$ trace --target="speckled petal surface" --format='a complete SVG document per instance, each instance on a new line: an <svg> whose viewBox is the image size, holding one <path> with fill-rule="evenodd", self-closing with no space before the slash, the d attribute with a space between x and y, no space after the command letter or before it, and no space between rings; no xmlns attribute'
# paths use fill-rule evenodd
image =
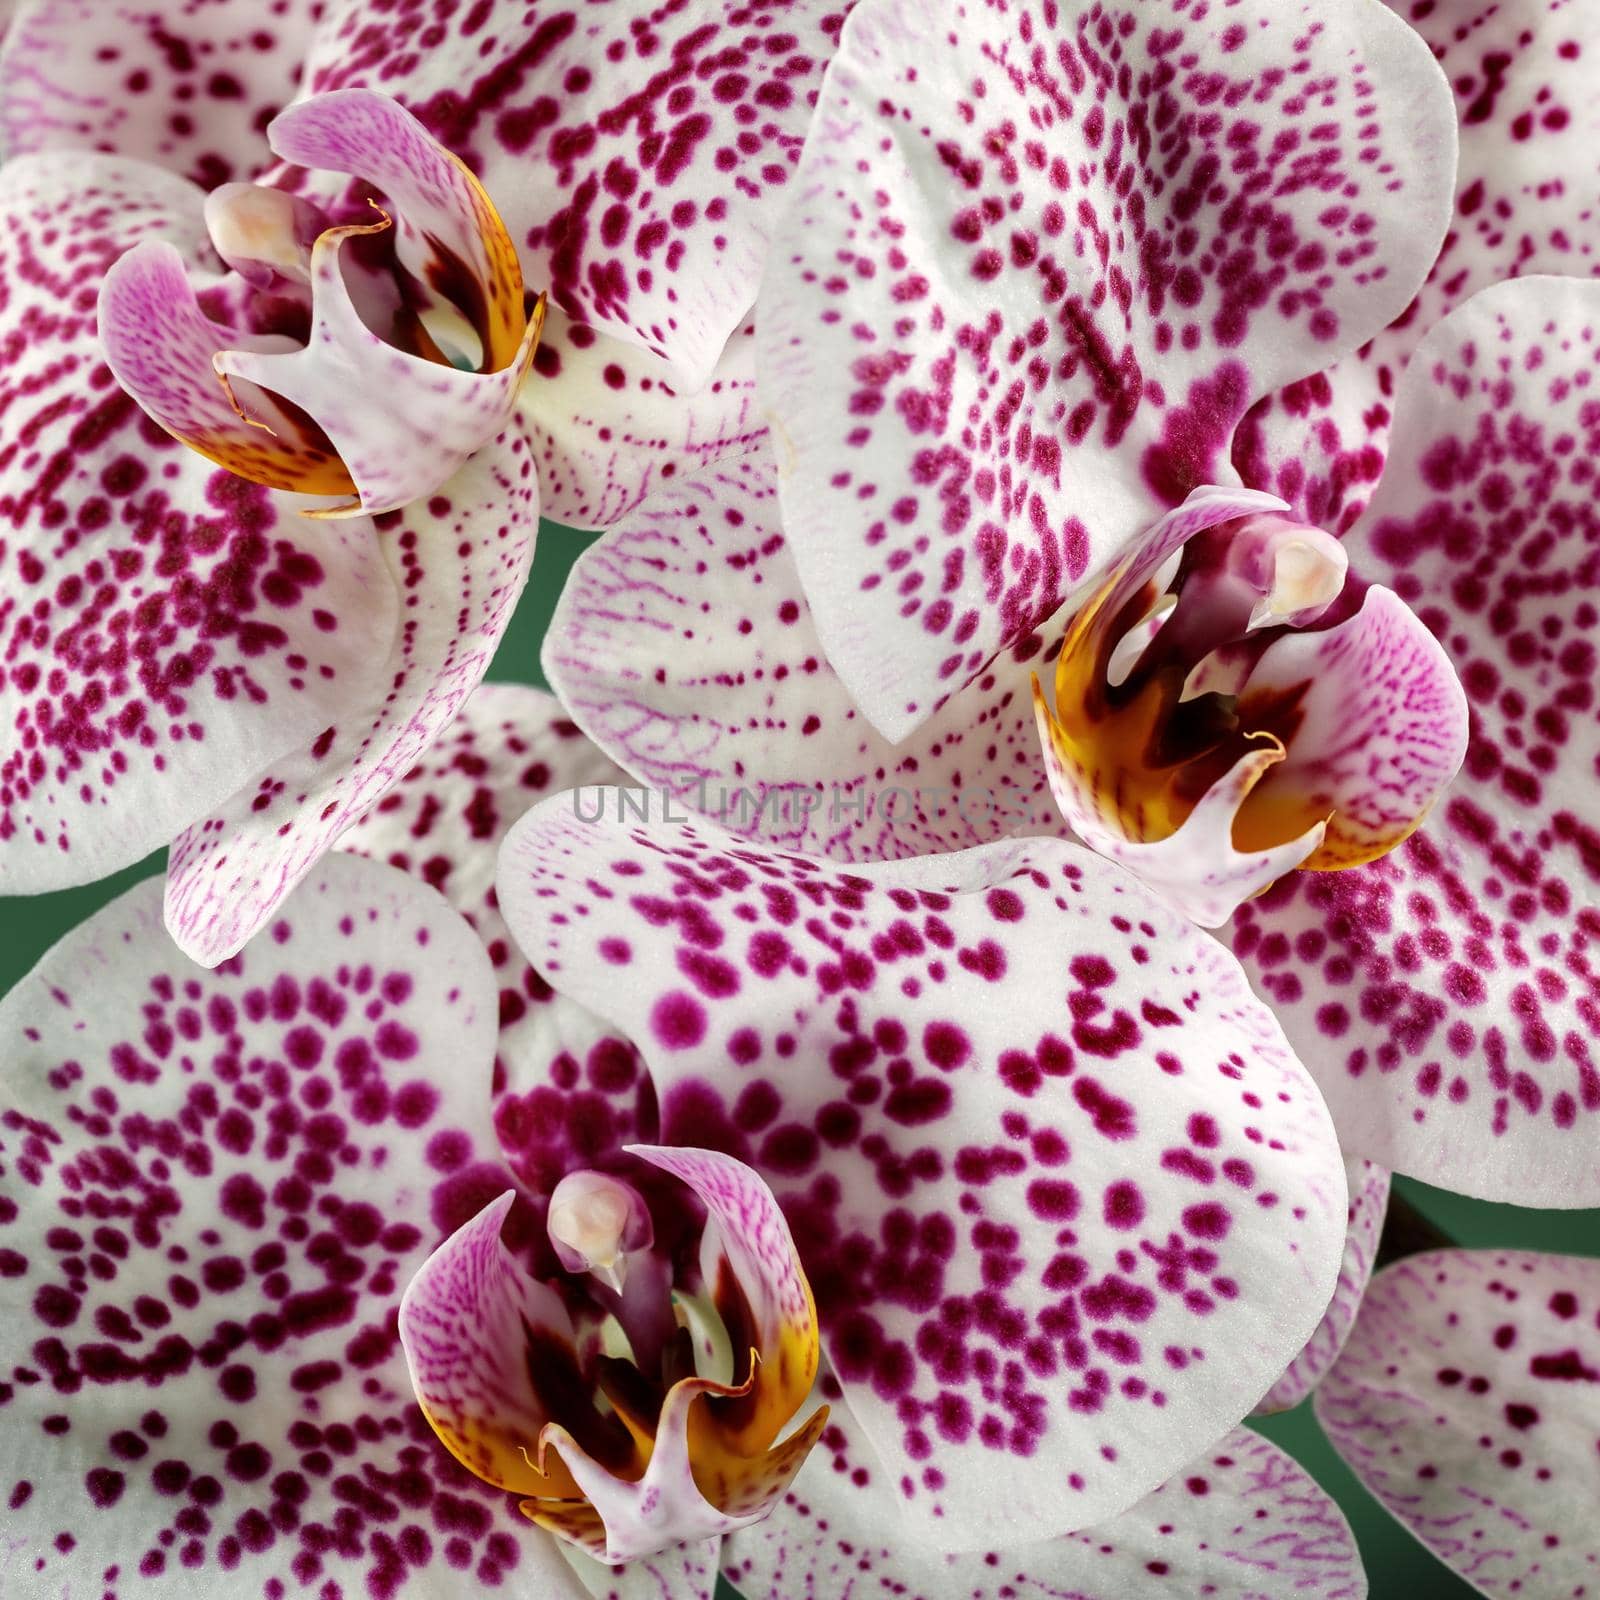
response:
<svg viewBox="0 0 1600 1600"><path fill-rule="evenodd" d="M684 397L673 388L671 369L659 358L619 339L607 338L553 310L548 313L522 406L524 424L535 447L545 516L571 527L602 528L618 523L648 497L671 489L678 479L725 458L744 454L761 446L767 427L756 406L753 325L737 330L702 390Z"/></svg>
<svg viewBox="0 0 1600 1600"><path fill-rule="evenodd" d="M1539 273L1600 274L1595 232L1600 210L1600 103L1588 88L1600 42L1600 17L1582 0L1552 0L1538 5L1508 6L1501 0L1390 0L1391 8L1426 39L1450 82L1458 113L1460 152L1454 213L1438 258L1413 304L1357 355L1260 403L1242 425L1234 460L1248 483L1284 495L1309 522L1341 531L1353 525L1382 471L1397 382L1416 345L1444 315L1478 291L1507 278Z"/></svg>
<svg viewBox="0 0 1600 1600"><path fill-rule="evenodd" d="M1441 1560L1491 1600L1574 1600L1593 1591L1600 1565L1592 1533L1596 1452L1600 1441L1600 1261L1532 1253L1448 1250L1408 1257L1375 1276L1346 1350L1316 1395L1316 1414L1331 1442L1369 1491Z"/></svg>
<svg viewBox="0 0 1600 1600"><path fill-rule="evenodd" d="M313 92L361 84L395 96L480 176L507 222L533 285L572 316L665 357L685 394L708 382L726 343L749 313L778 212L792 181L820 78L834 47L847 0L786 0L758 12L727 1L688 8L635 0L597 10L536 0L494 0L447 24L420 6L375 14L365 0L336 0L324 8L305 78Z"/></svg>
<svg viewBox="0 0 1600 1600"><path fill-rule="evenodd" d="M411 768L481 680L527 580L538 528L537 486L529 444L514 430L482 449L435 495L375 521L381 551L401 599L400 622L374 692L342 701L327 724L299 749L263 770L248 789L176 838L168 862L167 920L174 937L196 959L212 965L239 950L323 852Z"/></svg>
<svg viewBox="0 0 1600 1600"><path fill-rule="evenodd" d="M19 158L0 171L0 273L7 295L0 378L6 437L0 448L0 595L0 713L5 731L0 766L0 883L12 894L88 881L142 858L251 781L267 763L316 738L349 700L373 694L397 616L396 591L365 521L318 529L295 514L295 504L230 477L164 434L119 389L99 356L94 304L107 264L137 239L168 239L198 263L201 194L184 180L142 164L72 153Z"/></svg>
<svg viewBox="0 0 1600 1600"><path fill-rule="evenodd" d="M6 161L31 151L95 149L158 163L207 187L249 176L266 161L260 130L293 96L310 41L314 0L21 0L0 54L0 154Z"/></svg>
<svg viewBox="0 0 1600 1600"><path fill-rule="evenodd" d="M537 1223L546 1199L568 1170L605 1164L629 1141L656 1137L656 1100L634 1045L581 1004L554 991L527 963L500 914L494 891L496 852L507 829L535 802L577 784L621 783L623 775L568 719L555 697L523 685L485 683L473 692L452 722L399 783L339 839L340 847L389 863L436 888L475 927L489 955L499 986L499 1028L492 1108L503 1157L522 1183ZM551 1253L541 1266L552 1277L560 1266Z"/></svg>
<svg viewBox="0 0 1600 1600"><path fill-rule="evenodd" d="M217 972L193 967L162 934L159 882L145 882L79 927L0 1006L6 1077L0 1089L1 1259L0 1415L7 1429L7 1520L0 1571L7 1593L137 1595L340 1591L378 1596L451 1596L470 1576L483 1591L568 1580L553 1551L521 1529L509 1506L443 1457L416 1408L392 1318L403 1286L435 1241L476 1211L495 1150L487 1101L496 1009L490 969L472 932L431 893L388 869L341 856L323 864L250 951Z"/></svg>
<svg viewBox="0 0 1600 1600"><path fill-rule="evenodd" d="M1533 1206L1580 1207L1600 1203L1600 1164L1593 1138L1600 1109L1600 842L1592 825L1597 723L1594 589L1600 570L1594 458L1600 450L1600 283L1534 277L1487 291L1450 316L1421 346L1397 400L1398 430L1379 495L1348 540L1353 568L1389 584L1437 634L1460 675L1473 716L1463 772L1422 830L1383 862L1327 876L1299 875L1239 911L1231 941L1323 1088L1347 1148L1395 1170L1469 1194Z"/></svg>
<svg viewBox="0 0 1600 1600"><path fill-rule="evenodd" d="M869 719L891 738L904 737L1003 646L1027 633L1190 487L1225 477L1232 429L1251 401L1354 350L1407 304L1430 264L1448 219L1455 145L1451 95L1424 43L1374 0L1257 1L1206 11L1072 0L1060 5L967 0L944 14L912 0L862 0L827 79L783 237L762 290L762 395L794 460L782 483L785 519L829 655Z"/></svg>
<svg viewBox="0 0 1600 1600"><path fill-rule="evenodd" d="M1040 635L1008 652L902 747L892 747L859 713L823 653L794 561L779 526L775 465L765 444L755 454L665 486L575 563L545 640L543 670L585 730L633 775L738 833L844 860L877 859L960 848L1011 833L1057 832L1059 821L1040 758L1029 689L1030 674L1050 660L1053 647Z"/></svg>
<svg viewBox="0 0 1600 1600"><path fill-rule="evenodd" d="M1122 1516L1067 1538L952 1556L935 1553L901 1522L892 1485L848 1413L839 1408L787 1499L765 1524L730 1535L724 1546L723 1571L748 1600L838 1600L848 1595L890 1592L907 1600L1362 1600L1368 1590L1353 1536L1337 1506L1289 1456L1245 1429L1234 1431Z"/></svg>
<svg viewBox="0 0 1600 1600"><path fill-rule="evenodd" d="M513 830L502 852L498 891L509 925L546 977L638 1039L662 1097L663 1139L724 1148L768 1178L793 1229L821 1314L825 1350L925 1537L946 1548L1042 1537L1115 1515L1238 1421L1309 1337L1335 1284L1346 1210L1343 1170L1322 1105L1222 947L1158 906L1119 870L1059 841L1013 842L849 872L818 860L761 849L710 828L618 822L618 790L546 801Z"/></svg>
<svg viewBox="0 0 1600 1600"><path fill-rule="evenodd" d="M1387 1210L1391 1184L1390 1173L1363 1158L1349 1158L1345 1163L1349 1208L1344 1252L1334 1297L1316 1331L1301 1352L1256 1407L1256 1414L1269 1414L1294 1408L1311 1393L1325 1376L1345 1344L1358 1313L1377 1258L1377 1250Z"/></svg>
<svg viewBox="0 0 1600 1600"><path fill-rule="evenodd" d="M680 1545L654 1558L632 1562L620 1567L608 1566L566 1544L560 1548L594 1600L714 1600L722 1541L717 1539L690 1546Z"/></svg>

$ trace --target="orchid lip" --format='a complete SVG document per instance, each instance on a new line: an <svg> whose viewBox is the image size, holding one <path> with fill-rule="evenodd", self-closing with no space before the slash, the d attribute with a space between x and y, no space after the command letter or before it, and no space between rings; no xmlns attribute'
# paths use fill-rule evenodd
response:
<svg viewBox="0 0 1600 1600"><path fill-rule="evenodd" d="M221 284L239 327L206 316L169 246L143 241L112 267L101 288L101 332L112 371L151 417L179 439L243 478L287 491L346 496L338 505L305 513L324 518L394 510L433 491L508 423L534 355L544 317L544 297L526 300L516 249L482 185L395 102L369 90L343 90L315 97L279 115L267 132L275 153L303 167L349 173L385 199L366 198L364 215L265 186L229 183L208 196L204 213L214 249L235 275Z"/></svg>
<svg viewBox="0 0 1600 1600"><path fill-rule="evenodd" d="M1264 496L1198 490L1087 600L1069 626L1056 667L1053 712L1035 682L1036 709L1052 788L1067 820L1087 842L1135 870L1195 921L1214 926L1288 869L1331 870L1372 861L1405 840L1430 810L1465 755L1465 699L1440 645L1392 593L1350 578L1344 548L1326 532L1294 521Z"/></svg>

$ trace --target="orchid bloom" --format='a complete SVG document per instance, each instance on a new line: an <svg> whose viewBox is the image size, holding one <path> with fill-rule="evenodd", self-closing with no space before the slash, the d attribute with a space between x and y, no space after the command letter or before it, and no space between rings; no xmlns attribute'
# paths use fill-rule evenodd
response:
<svg viewBox="0 0 1600 1600"><path fill-rule="evenodd" d="M1550 1206L1600 1204L1600 1163L1586 1153L1600 1108L1594 829L1584 820L1595 739L1594 474L1600 285L1547 272L1591 272L1597 107L1581 76L1600 40L1580 7L1412 6L1425 40L1376 3L1242 4L1174 18L1139 5L955 6L948 20L893 0L861 0L824 85L782 251L768 269L757 336L770 445L662 488L584 554L545 642L545 672L580 726L635 778L761 842L866 862L1072 829L1186 912L1223 930L1327 1096L1348 1153L1472 1195Z"/></svg>
<svg viewBox="0 0 1600 1600"><path fill-rule="evenodd" d="M818 1165L786 1222L757 1171L729 1152L670 1144L644 1064L661 1050L647 1022L636 1046L597 1010L540 980L510 942L492 882L496 845L529 803L565 782L608 777L608 763L541 693L491 685L345 842L393 867L336 854L321 862L258 941L213 971L195 967L162 937L158 885L147 882L83 925L0 1005L11 1073L0 1112L0 1301L7 1313L0 1411L14 1435L0 1576L23 1591L104 1582L117 1599L197 1582L276 1600L291 1592L423 1596L528 1586L553 1596L709 1600L719 1567L753 1600L832 1592L832 1573L879 1570L931 1600L975 1593L1007 1571L1090 1594L1190 1595L1243 1570L1270 1600L1365 1593L1353 1539L1333 1502L1280 1450L1242 1429L1219 1437L1316 1319L1339 1254L1341 1166L1315 1092L1236 973L1185 1002L1167 985L1135 1028L1086 1004L1032 1086L1006 1065L1018 1107L1052 1100L1084 1126L955 1154L982 1249L964 1268L938 1237L939 1118L883 1122L872 1161L897 1194L871 1205L851 1157ZM908 1492L872 1435L915 1395L926 1362L952 1405L907 1434L956 1428L970 1390L969 1461L946 1491L924 1457L911 1498L961 1515L1019 1439L994 1447L983 1391L1032 1387L1057 1399L1018 1412L1038 1457L1067 1450L1086 1458L1078 1505L1130 1505L1084 1534L988 1549L946 1556L898 1506ZM925 1306L958 1344L883 1359L875 1379L817 1377L825 1412L804 1399L830 1313L793 1257L823 1209L883 1234L816 1232L818 1254L879 1277L896 1319ZM797 1190L805 1156L770 1097L749 1093L700 1132L749 1145L780 1185ZM1049 944L1048 898L1027 878L988 891L982 916L1017 960L1079 961ZM1176 958L1227 978L1230 957L1150 901L1151 929L1130 928L1157 976ZM1073 1053L1118 1036L1127 1075L1146 1069L1158 1098L1136 1108L1071 1070ZM1041 1267L1064 1280L1048 1295L1066 1320L1028 1341L1025 1363L994 1359L1008 1322L1040 1314L1029 1275ZM679 927L647 912L638 928L714 971L719 903ZM1130 1154L1173 1133L1163 1177L1097 1184L1103 1148ZM832 870L775 856L759 876L774 910ZM946 1055L939 1065L967 1127L957 1140L982 1140L984 1091ZM568 794L529 818L510 848L520 860L538 830L573 831ZM1255 1099L1259 1144L1190 1107ZM816 1046L838 1024L831 1005L795 1021ZM615 940L601 933L600 989L617 998ZM1081 1247L1063 1247L1073 1186L1082 1185ZM735 919L767 960L773 931ZM1030 1206L999 1221L1006 1193L1020 1184ZM838 1355L858 1359L860 1332L844 1325ZM854 969L842 926L825 954ZM1025 1509L1040 1526L1064 1516L1038 1499ZM609 854L622 834L582 827ZM1169 1460L1178 1475L1139 1499Z"/></svg>
<svg viewBox="0 0 1600 1600"><path fill-rule="evenodd" d="M191 956L211 964L239 950L316 860L426 749L480 678L526 581L540 514L592 528L616 521L657 482L751 446L756 436L750 305L841 17L818 0L795 0L754 18L737 5L668 12L631 0L582 19L513 0L488 0L445 26L418 9L351 3L25 0L0 48L0 333L0 495L9 517L0 564L0 698L10 736L0 760L0 889L23 894L93 880L171 842L166 923Z"/></svg>
<svg viewBox="0 0 1600 1600"><path fill-rule="evenodd" d="M496 886L502 912L545 980L638 1043L660 1098L664 1142L695 1133L766 1176L791 1222L817 1300L824 1347L850 1408L912 1512L941 1549L972 1549L1002 1532L1016 1543L1060 1534L1121 1512L1247 1411L1311 1336L1333 1289L1347 1221L1344 1168L1314 1089L1224 951L1093 855L1057 841L1032 841L850 870L666 819L660 802L612 788L545 801L511 831ZM625 804L655 812L645 824L618 819Z"/></svg>
<svg viewBox="0 0 1600 1600"><path fill-rule="evenodd" d="M1531 1252L1449 1249L1411 1256L1388 1267L1373 1280L1350 1342L1316 1396L1316 1413L1331 1442L1371 1493L1449 1567L1491 1600L1581 1594L1592 1587L1597 1559L1593 1536L1594 1470L1600 1423L1600 1262Z"/></svg>
<svg viewBox="0 0 1600 1600"><path fill-rule="evenodd" d="M9 1072L0 1119L0 1299L7 1327L0 1408L8 1429L8 1520L0 1566L8 1592L65 1592L104 1582L112 1595L244 1582L250 1595L445 1594L532 1581L542 1594L583 1594L557 1544L634 1562L635 1576L714 1568L719 1535L765 1514L827 1422L822 1408L775 1446L817 1371L816 1315L781 1214L750 1169L718 1152L605 1141L603 1171L576 1161L549 1193L528 1195L517 1170L559 1157L561 1124L532 1127L515 1113L551 1081L552 1057L493 1097L497 993L484 944L432 891L390 869L341 855L321 863L250 950L210 972L194 966L161 935L159 884L148 881L83 925L0 1005ZM639 1114L640 1077L628 1051L611 1042L602 1094L617 1133Z"/></svg>
<svg viewBox="0 0 1600 1600"><path fill-rule="evenodd" d="M1022 1549L957 1556L935 1552L909 1525L901 1534L892 1481L843 1404L838 1379L825 1372L818 1391L833 1407L826 1429L791 1492L762 1524L733 1532L723 1543L722 1569L750 1600L791 1600L795 1594L835 1592L841 1562L855 1573L864 1559L910 1591L934 1598L983 1592L1000 1559L1017 1561L1039 1585L1058 1584L1096 1595L1134 1592L1191 1595L1207 1581L1223 1584L1246 1562L1267 1594L1360 1594L1359 1566L1338 1512L1289 1459L1247 1431L1235 1430L1161 1490L1093 1532ZM570 1161L600 1162L607 1141L635 1127L617 1127L600 1093L612 1074L594 1040L620 1050L621 1033L520 961L489 877L497 844L531 800L564 782L599 783L616 774L549 698L529 689L490 685L477 690L450 734L345 842L435 883L476 926L500 973L503 1070L514 1072L513 1059L538 1050L553 1084L524 1099L508 1095L498 1123L505 1148L523 1150L520 1172L528 1186L546 1193ZM1323 1374L1355 1314L1387 1192L1387 1176L1350 1164L1350 1224L1334 1300L1319 1326L1262 1403L1269 1409L1295 1404ZM805 1136L779 1125L753 1094L734 1109L742 1134L787 1174L784 1152L797 1150ZM713 1137L716 1125L705 1123L695 1137ZM554 1025L556 1037L530 1031Z"/></svg>

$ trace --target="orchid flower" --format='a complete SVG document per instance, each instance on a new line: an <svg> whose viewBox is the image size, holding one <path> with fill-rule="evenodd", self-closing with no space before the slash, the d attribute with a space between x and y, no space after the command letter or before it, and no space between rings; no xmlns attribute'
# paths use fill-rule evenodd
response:
<svg viewBox="0 0 1600 1600"><path fill-rule="evenodd" d="M489 0L445 26L412 7L375 14L364 4L26 1L0 50L1 399L7 420L0 492L10 518L0 581L0 696L11 737L0 763L0 888L27 893L93 880L171 842L167 924L186 951L208 964L238 951L324 850L426 750L482 674L527 577L540 512L577 525L609 525L659 480L749 447L756 434L749 308L840 17L805 0L754 20L734 6L665 14L633 0L582 20Z"/></svg>
<svg viewBox="0 0 1600 1600"><path fill-rule="evenodd" d="M878 1569L933 1600L979 1592L1008 1568L1096 1596L1190 1594L1244 1572L1264 1597L1364 1595L1354 1543L1336 1507L1287 1456L1244 1430L1206 1444L1172 1480L1095 1530L1027 1547L943 1557L900 1515L892 1479L828 1373L778 1454L804 1474L781 1501L724 1514L699 1491L718 1471L762 1462L757 1438L811 1381L815 1346L765 1342L769 1310L813 1305L766 1184L729 1152L668 1146L639 1051L597 1012L540 981L507 939L489 871L501 836L533 798L609 769L547 695L492 685L345 842L409 871L335 854L318 865L259 940L213 971L195 967L161 935L159 885L146 882L82 926L0 1005L10 1075L0 1116L0 1301L7 1313L0 1410L13 1436L0 1576L23 1592L105 1582L118 1597L201 1583L277 1600L289 1592L440 1595L532 1585L548 1595L707 1600L720 1565L752 1600L829 1592L830 1572ZM1324 1298L1338 1249L1339 1163L1314 1093L1234 974L1236 990L1163 1027L1162 1099L1183 1085L1169 1069L1237 1044L1239 1061L1217 1060L1218 1102L1282 1084L1255 1116L1271 1134L1237 1158L1191 1117L1185 1175L1142 1181L1146 1219L1117 1187L1114 1222L1093 1227L1135 1252L1171 1199L1196 1215L1153 1256L1052 1297L1087 1307L1085 1364L1057 1368L1054 1388L1098 1395L1097 1369L1115 1367L1119 1390L1072 1413L1101 1428L1141 1393L1150 1421L1094 1469L1094 1499L1133 1497L1172 1417L1243 1404L1255 1380L1205 1352L1247 1325L1245 1367L1277 1365ZM1008 1241L980 1205L961 1225L993 1233L967 1339L979 1372L998 1324L1029 1304L1016 1272L1034 1247L1064 1263L1061 1216L1015 1218ZM1091 1166L1034 1136L1035 1201L1054 1213ZM1187 943L1209 964L1230 960L1155 905L1147 953L1156 965ZM733 1112L744 1140L781 1151L780 1127L747 1096ZM1106 1096L1092 1112L1125 1149L1151 1136ZM1221 1162L1229 1198L1199 1199L1203 1162ZM906 1183L924 1186L932 1124L922 1124ZM1149 1340L1163 1405L1127 1358ZM652 1399L645 1352L684 1377ZM906 1262L905 1293L955 1264ZM1123 1027L1083 1006L1076 1027L1097 1036ZM908 1215L905 1196L879 1219L898 1238ZM673 1393L690 1420L686 1438L667 1429ZM1184 1323L1185 1346L1156 1357L1153 1346ZM1041 1448L1059 1449L1061 1429L1038 1417ZM739 1374L744 1339L768 1357ZM685 946L710 960L706 922ZM684 1179L706 1202L686 1210Z"/></svg>
<svg viewBox="0 0 1600 1600"><path fill-rule="evenodd" d="M1314 1089L1223 950L1091 854L1050 840L849 870L664 819L660 801L629 799L657 813L647 824L617 820L626 790L591 790L545 802L514 828L502 853L497 892L503 914L545 980L638 1043L661 1101L662 1140L694 1136L749 1163L768 1180L791 1222L818 1304L823 1343L850 1409L929 1537L947 1550L1054 1536L1122 1512L1245 1413L1313 1333L1333 1288L1345 1232L1344 1169Z"/></svg>
<svg viewBox="0 0 1600 1600"><path fill-rule="evenodd" d="M619 1116L602 1092L616 1081L649 1087L648 1116L655 1117L654 1084L610 1064L615 1052L637 1061L632 1043L568 994L553 989L522 960L499 908L490 873L499 840L534 799L565 782L596 784L619 776L549 697L527 689L491 684L477 690L449 735L345 842L434 883L477 928L501 979L501 1084L513 1076L527 1083L535 1057L548 1084L527 1095L503 1095L496 1125L526 1189L547 1195L574 1164L601 1165L613 1144L640 1134L638 1111ZM1089 1593L1157 1593L1157 1575L1182 1595L1250 1566L1268 1593L1359 1594L1359 1568L1339 1513L1288 1458L1245 1430L1236 1430L1159 1492L1091 1533L1011 1552L1039 1582L1077 1585ZM751 1600L788 1600L797 1593L830 1593L829 1566L845 1560L852 1570L876 1544L878 1568L940 1600L958 1584L979 1593L996 1568L988 1556L933 1554L911 1530L893 1536L899 1515L876 1457L843 1405L838 1379L825 1371L818 1392L832 1407L827 1428L792 1491L765 1522L727 1537L722 1568ZM1296 1404L1324 1374L1355 1316L1387 1197L1387 1175L1350 1162L1350 1223L1333 1301L1314 1333L1261 1403L1264 1410Z"/></svg>
<svg viewBox="0 0 1600 1600"><path fill-rule="evenodd" d="M161 936L159 883L145 883L75 931L0 1007L9 1073L0 1120L5 1356L0 1412L8 1420L8 1517L0 1564L8 1592L65 1592L104 1581L115 1594L242 1582L267 1600L289 1592L444 1595L531 1580L544 1593L583 1594L552 1538L636 1558L638 1582L665 1550L666 1571L691 1570L722 1531L763 1514L827 1421L822 1409L774 1450L766 1447L809 1391L818 1358L812 1302L770 1192L745 1166L717 1152L627 1145L652 1187L576 1165L544 1200L546 1239L513 1171L539 1134L503 1153L491 1120L496 1001L489 956L470 928L423 884L342 855L321 864L249 951L208 973ZM617 1080L628 1053L610 1052L606 1095L624 1117L639 1085ZM698 1323L674 1314L679 1294L698 1307Z"/></svg>
<svg viewBox="0 0 1600 1600"><path fill-rule="evenodd" d="M553 990L518 958L486 871L500 837L541 789L604 779L608 765L549 698L527 689L489 684L476 692L447 739L345 841L435 883L477 927L500 973L503 1066L538 1049L564 1094L547 1088L521 1102L511 1096L499 1121L503 1146L517 1150L527 1129L543 1128L540 1167L518 1166L528 1186L543 1193L560 1180L564 1161L600 1162L606 1141L632 1131L634 1123L618 1129L595 1090L611 1073L592 1041L614 1031L569 995ZM1207 1580L1224 1584L1247 1565L1266 1593L1360 1594L1359 1568L1339 1514L1291 1461L1256 1437L1239 1429L1135 1509L1079 1537L1008 1551L1043 1586L1053 1581L1097 1595L1161 1592L1161 1574L1173 1595L1193 1593ZM827 1373L818 1390L833 1407L828 1426L794 1488L766 1522L727 1537L722 1568L751 1600L834 1592L827 1566L846 1560L852 1573L876 1542L878 1569L917 1594L983 1593L999 1553L959 1557L933 1554L911 1530L893 1535L899 1514L873 1452L842 1405L838 1380ZM1349 1231L1335 1299L1317 1330L1263 1403L1271 1408L1294 1404L1323 1373L1355 1313L1387 1191L1386 1174L1352 1172ZM775 1152L785 1145L751 1098L736 1115ZM528 1031L557 1022L556 1038Z"/></svg>
<svg viewBox="0 0 1600 1600"><path fill-rule="evenodd" d="M1600 1262L1525 1251L1451 1250L1414 1255L1389 1266L1373 1280L1350 1342L1316 1396L1316 1413L1333 1445L1369 1490L1445 1564L1491 1599L1583 1594L1594 1582L1593 1483L1600 1424Z"/></svg>
<svg viewBox="0 0 1600 1600"><path fill-rule="evenodd" d="M768 448L665 486L584 555L545 644L545 672L581 727L635 778L762 842L864 862L1070 830L1140 874L1169 903L1223 930L1329 1100L1347 1153L1472 1195L1562 1207L1600 1203L1600 1164L1585 1153L1600 1100L1594 834L1583 818L1594 743L1593 475L1600 286L1539 272L1595 270L1588 245L1597 108L1580 81L1594 17L1568 5L1524 16L1455 4L1415 8L1426 42L1377 4L1240 5L1176 20L1139 6L1068 4L1019 20L974 0L936 26L925 8L862 0L825 82L786 241L767 271L758 336L764 399L775 419ZM1036 721L1033 679L1056 688Z"/></svg>

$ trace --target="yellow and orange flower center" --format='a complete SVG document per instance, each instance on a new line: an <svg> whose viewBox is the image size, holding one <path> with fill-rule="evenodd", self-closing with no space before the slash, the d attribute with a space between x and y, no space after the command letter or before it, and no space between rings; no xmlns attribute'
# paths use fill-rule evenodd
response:
<svg viewBox="0 0 1600 1600"><path fill-rule="evenodd" d="M565 1178L550 1198L546 1228L559 1260L573 1277L540 1289L520 1315L516 1361L500 1363L502 1386L514 1364L523 1390L514 1407L479 1406L448 1420L422 1396L426 1416L450 1451L481 1478L525 1497L520 1508L536 1524L599 1555L645 1537L628 1524L649 1520L638 1499L656 1504L690 1492L690 1518L745 1518L766 1508L815 1443L827 1415L823 1407L783 1443L777 1441L811 1391L820 1361L814 1300L790 1248L782 1297L742 1280L754 1256L720 1246L714 1232L703 1239L695 1294L676 1289L672 1262L655 1248L651 1213L635 1187L607 1173L579 1172ZM507 1412L539 1420L534 1438Z"/></svg>
<svg viewBox="0 0 1600 1600"><path fill-rule="evenodd" d="M1109 578L1078 613L1067 633L1056 665L1053 733L1057 756L1078 772L1103 821L1129 840L1158 841L1176 833L1213 785L1252 756L1265 768L1234 814L1231 839L1238 850L1262 850L1294 839L1327 816L1300 787L1274 780L1301 724L1305 684L1252 684L1251 668L1281 630L1316 621L1340 595L1346 576L1345 552L1327 533L1266 515L1204 532L1182 548L1175 573L1129 584L1126 571Z"/></svg>

